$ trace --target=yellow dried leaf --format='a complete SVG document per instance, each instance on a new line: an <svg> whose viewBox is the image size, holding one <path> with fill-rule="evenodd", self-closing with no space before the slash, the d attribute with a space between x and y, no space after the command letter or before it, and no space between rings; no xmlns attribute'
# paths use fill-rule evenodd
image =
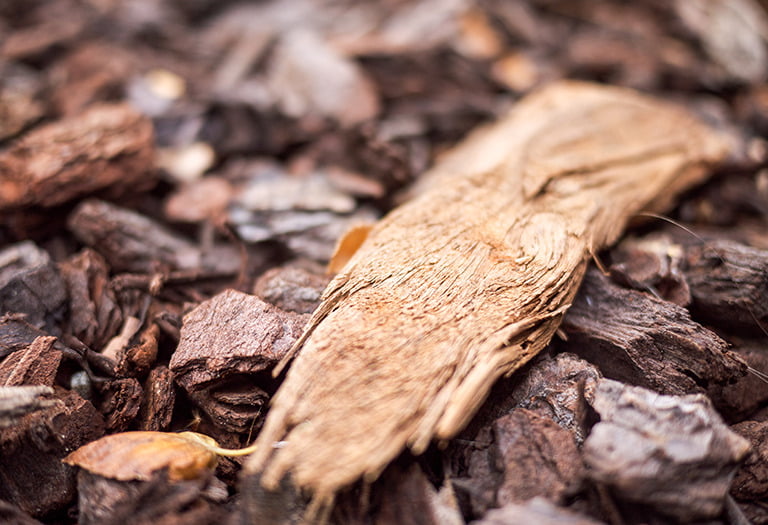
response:
<svg viewBox="0 0 768 525"><path fill-rule="evenodd" d="M354 226L347 231L338 242L330 261L329 261L327 270L328 274L334 274L339 272L364 242L373 225L371 224L362 224Z"/></svg>
<svg viewBox="0 0 768 525"><path fill-rule="evenodd" d="M134 480L148 480L156 472L167 467L169 479L174 480L198 479L216 467L217 455L245 455L253 450L249 448L238 451L221 449L213 438L193 432L172 433L145 431L119 433L107 436L83 446L66 457L63 461L68 464L78 466L92 473L105 477L123 481Z"/></svg>

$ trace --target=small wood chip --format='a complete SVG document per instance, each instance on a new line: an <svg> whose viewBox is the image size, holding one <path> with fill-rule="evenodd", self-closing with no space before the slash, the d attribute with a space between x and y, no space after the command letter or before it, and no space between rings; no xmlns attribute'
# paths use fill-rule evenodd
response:
<svg viewBox="0 0 768 525"><path fill-rule="evenodd" d="M179 344L170 361L170 369L175 374L177 382L217 425L234 432L247 432L264 409L269 397L263 376L259 382L256 374L272 368L288 351L299 336L308 316L283 311L253 296L232 290L228 290L204 302L185 316Z"/></svg>
<svg viewBox="0 0 768 525"><path fill-rule="evenodd" d="M30 242L23 242L8 247L0 252L0 313L24 313L28 322L40 328L52 329L64 315L67 293L61 275L47 253Z"/></svg>
<svg viewBox="0 0 768 525"><path fill-rule="evenodd" d="M171 423L176 395L173 383L173 375L165 365L159 365L150 372L143 386L144 395L140 411L140 430L159 431L166 430Z"/></svg>
<svg viewBox="0 0 768 525"><path fill-rule="evenodd" d="M639 387L632 387L607 379L598 386L593 405L602 419L593 428L583 447L584 460L591 478L609 486L616 495L625 500L650 505L663 514L685 521L716 518L721 514L734 472L750 450L749 442L733 432L725 425L707 397L702 395L664 396Z"/></svg>
<svg viewBox="0 0 768 525"><path fill-rule="evenodd" d="M715 399L722 397L723 388L747 374L746 364L728 349L728 345L714 333L691 320L689 313L683 308L645 293L624 289L612 283L595 268L587 273L581 289L562 325L569 340L562 346L594 363L598 363L603 373L608 377L668 394L708 393Z"/></svg>
<svg viewBox="0 0 768 525"><path fill-rule="evenodd" d="M87 200L79 204L68 219L69 228L82 242L96 250L107 260L114 271L123 271L145 273L182 269L200 268L202 255L200 250L189 241L173 233L163 226L145 216L103 201Z"/></svg>
<svg viewBox="0 0 768 525"><path fill-rule="evenodd" d="M125 431L139 412L142 395L142 387L136 378L124 378L110 381L102 385L99 392L101 399L98 407L104 416L107 428L111 432Z"/></svg>
<svg viewBox="0 0 768 525"><path fill-rule="evenodd" d="M550 419L525 409L516 409L509 414L495 421L493 426L494 436L494 464L504 465L501 481L496 493L496 502L500 505L516 502L521 503L536 496L540 496L554 502L562 503L569 496L577 493L584 475L582 461L572 434L559 426Z"/></svg>
<svg viewBox="0 0 768 525"><path fill-rule="evenodd" d="M67 322L68 331L88 347L101 350L110 338L116 335L122 322L123 315L114 292L109 285L109 269L104 258L91 249L86 249L59 264L59 269L66 284L69 300L69 316Z"/></svg>
<svg viewBox="0 0 768 525"><path fill-rule="evenodd" d="M80 446L101 436L104 431L104 425L100 415L90 402L84 400L76 393L57 389L55 395L56 403L22 418L19 424L0 430L0 500L13 501L18 507L36 517L40 517L69 504L75 493L75 471L60 461L66 454Z"/></svg>
<svg viewBox="0 0 768 525"><path fill-rule="evenodd" d="M739 328L759 332L758 322L768 327L768 303L765 299L768 295L768 250L763 250L731 241L720 240L689 248L686 253L687 268L684 273L690 286L693 299L692 312L708 322L729 329Z"/></svg>
<svg viewBox="0 0 768 525"><path fill-rule="evenodd" d="M11 386L34 385L52 387L62 358L62 353L52 348L57 338L49 336L39 336L26 348L13 353L0 362L0 386Z"/></svg>
<svg viewBox="0 0 768 525"><path fill-rule="evenodd" d="M110 195L117 196L153 185L153 128L149 120L126 105L103 105L91 108L79 115L43 126L31 132L0 154L0 211L16 210L30 206L51 207L102 190L109 190Z"/></svg>
<svg viewBox="0 0 768 525"><path fill-rule="evenodd" d="M310 263L303 265L296 264L270 269L259 277L254 285L253 293L268 302L284 310L299 313L312 313L319 304L322 292L330 279L318 266Z"/></svg>
<svg viewBox="0 0 768 525"><path fill-rule="evenodd" d="M737 472L732 485L731 494L739 500L764 500L768 494L768 422L744 421L731 427L734 432L750 441L752 449L750 454Z"/></svg>

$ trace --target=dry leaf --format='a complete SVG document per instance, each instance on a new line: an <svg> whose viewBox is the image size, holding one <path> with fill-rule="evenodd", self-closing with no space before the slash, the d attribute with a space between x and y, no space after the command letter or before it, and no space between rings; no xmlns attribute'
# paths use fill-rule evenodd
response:
<svg viewBox="0 0 768 525"><path fill-rule="evenodd" d="M168 468L168 477L172 480L184 480L200 478L216 466L216 454L211 451L211 446L216 446L216 442L206 436L190 432L176 433L168 433L148 431L119 433L107 436L79 448L64 459L67 464L78 466L95 474L123 481L134 480L149 480L154 472L164 468Z"/></svg>
<svg viewBox="0 0 768 525"><path fill-rule="evenodd" d="M297 347L302 349L279 390L257 444L262 444L246 466L250 473L262 472L262 485L273 490L288 473L297 486L311 490L317 504L329 504L337 490L361 477L372 480L406 446L420 454L433 439L452 438L474 414L497 377L513 372L547 345L573 299L592 253L616 241L629 220L640 210L660 211L670 206L678 193L707 177L707 167L727 154L723 140L684 110L627 90L573 82L560 82L527 97L497 124L474 133L422 179L415 197L375 225L362 246L330 284ZM276 450L268 446L279 440L285 445Z"/></svg>
<svg viewBox="0 0 768 525"><path fill-rule="evenodd" d="M339 272L364 242L372 227L372 224L358 224L349 229L342 237L337 244L331 259L328 264L328 274L335 274Z"/></svg>

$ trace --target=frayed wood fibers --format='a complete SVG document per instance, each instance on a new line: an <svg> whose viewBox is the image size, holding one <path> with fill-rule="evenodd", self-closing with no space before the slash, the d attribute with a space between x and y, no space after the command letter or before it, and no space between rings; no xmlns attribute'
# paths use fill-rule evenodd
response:
<svg viewBox="0 0 768 525"><path fill-rule="evenodd" d="M523 99L499 122L474 132L420 180L410 201L392 211L371 229L367 239L327 287L320 305L295 349L297 354L277 394L258 441L259 449L247 462L247 473L261 473L262 485L273 489L284 476L313 495L316 505L331 503L335 492L359 479L372 480L407 446L418 455L434 440L448 440L463 428L482 403L496 379L519 368L549 343L579 286L591 255L616 241L631 218L641 211L663 211L672 205L677 194L706 178L709 167L727 154L726 141L686 111L628 90L574 82L559 82Z"/></svg>

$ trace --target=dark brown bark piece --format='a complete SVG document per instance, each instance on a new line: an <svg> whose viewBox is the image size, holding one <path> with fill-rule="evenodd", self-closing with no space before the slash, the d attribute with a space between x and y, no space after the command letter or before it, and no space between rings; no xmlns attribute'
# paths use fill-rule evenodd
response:
<svg viewBox="0 0 768 525"><path fill-rule="evenodd" d="M155 431L166 430L171 422L175 400L175 392L173 384L173 375L165 365L159 365L150 372L143 386L144 395L140 409L140 421L139 426L140 430Z"/></svg>
<svg viewBox="0 0 768 525"><path fill-rule="evenodd" d="M241 476L239 490L244 496L240 502L240 520L237 525L249 525L256 523L263 525L302 525L307 506L306 500L294 486L285 480L274 490L265 489L261 484L258 476Z"/></svg>
<svg viewBox="0 0 768 525"><path fill-rule="evenodd" d="M202 255L199 249L187 240L173 233L156 221L132 211L103 201L87 200L78 205L68 219L69 228L82 242L99 252L109 263L113 271L149 273L182 269L200 268Z"/></svg>
<svg viewBox="0 0 768 525"><path fill-rule="evenodd" d="M105 419L107 429L111 432L120 432L126 430L137 415L140 409L143 391L141 385L136 378L124 378L109 381L103 384L100 388L101 401L98 406Z"/></svg>
<svg viewBox="0 0 768 525"><path fill-rule="evenodd" d="M119 481L106 478L82 470L78 476L78 491L79 525L121 525L127 523L142 525L211 525L226 522L227 510L220 504L227 495L225 486L214 478L188 481L170 482L161 471L148 481Z"/></svg>
<svg viewBox="0 0 768 525"><path fill-rule="evenodd" d="M88 347L99 350L117 333L122 322L122 313L118 305L117 298L110 287L109 269L104 258L91 249L86 249L59 264L59 268L66 285L69 297L69 316L67 326L68 332L76 337Z"/></svg>
<svg viewBox="0 0 768 525"><path fill-rule="evenodd" d="M754 502L750 502L738 502L737 504L739 509L747 521L744 523L739 523L739 525L765 525L768 521L768 511L763 501L758 501Z"/></svg>
<svg viewBox="0 0 768 525"><path fill-rule="evenodd" d="M378 495L381 499L381 503L375 514L373 525L463 525L464 521L457 508L445 504L441 499L438 492L418 465L412 464L409 468L395 467L391 468L383 475L382 480L376 485L382 489Z"/></svg>
<svg viewBox="0 0 768 525"><path fill-rule="evenodd" d="M476 454L470 462L470 473L475 469L474 461L488 461L497 478L493 506L516 502L523 502L538 495L559 503L579 489L583 475L581 460L572 434L549 419L528 410L520 408L496 420L492 428L493 443L487 452L488 459Z"/></svg>
<svg viewBox="0 0 768 525"><path fill-rule="evenodd" d="M495 444L492 450L492 460L503 472L501 483L496 492L496 502L501 505L515 502L520 503L537 496L542 496L551 501L562 502L567 496L576 493L583 477L583 469L580 456L571 433L563 429L551 420L524 409L516 409L510 414L499 419L494 423L493 430Z"/></svg>
<svg viewBox="0 0 768 525"><path fill-rule="evenodd" d="M561 353L552 358L539 361L527 371L511 394L510 399L516 407L523 408L549 418L563 428L571 432L577 444L581 445L588 432L587 412L589 408L586 404L592 400L598 382L602 376L598 368L573 354Z"/></svg>
<svg viewBox="0 0 768 525"><path fill-rule="evenodd" d="M617 497L626 501L648 505L665 515L684 521L716 518L721 514L734 472L749 451L749 442L731 431L723 422L707 397L702 395L666 396L638 387L628 386L606 378L598 385L593 404L602 419L593 428L582 449L588 475L594 481L607 485Z"/></svg>
<svg viewBox="0 0 768 525"><path fill-rule="evenodd" d="M488 508L512 502L521 502L536 496L559 502L577 491L583 478L583 471L576 443L582 442L587 431L585 394L591 399L600 375L594 366L569 354L561 354L553 358L543 359L534 364L511 393L502 398L493 394L477 419L469 428L480 427L475 436L465 431L452 454L453 460L466 463L466 472L456 480L456 487L467 494L472 513L481 517ZM491 416L488 411L502 411L502 416ZM465 470L458 466L460 474Z"/></svg>
<svg viewBox="0 0 768 525"><path fill-rule="evenodd" d="M69 502L74 495L75 483L75 473L73 468L61 462L62 458L74 449L101 436L104 431L103 420L92 404L74 393L56 389L57 404L45 409L28 415L21 419L17 425L0 430L0 455L4 459L0 464L0 499L5 499L36 518L61 508Z"/></svg>
<svg viewBox="0 0 768 525"><path fill-rule="evenodd" d="M147 188L153 184L153 129L149 120L126 105L103 105L94 107L76 116L37 128L12 145L8 150L0 154L0 211L16 210L31 206L51 207L94 192L105 190L113 197Z"/></svg>
<svg viewBox="0 0 768 525"><path fill-rule="evenodd" d="M721 397L714 400L724 417L730 422L741 421L745 416L753 413L761 407L765 405L768 400L768 382L756 373L750 372L733 384L725 386L722 390ZM766 353L766 341L761 339L736 342L732 350L755 371L768 372L768 353Z"/></svg>
<svg viewBox="0 0 768 525"><path fill-rule="evenodd" d="M715 399L720 398L725 385L735 381L746 373L746 365L727 349L727 344L712 332L692 321L687 311L676 305L637 291L624 289L612 283L595 268L588 272L573 305L566 315L562 327L568 338L565 348L600 366L601 370L607 377L667 394L708 393Z"/></svg>
<svg viewBox="0 0 768 525"><path fill-rule="evenodd" d="M489 511L481 520L473 521L471 525L529 525L533 524L540 525L600 525L602 523L591 518L576 514L556 506L542 498L535 498L524 503L518 504L511 503L500 508Z"/></svg>
<svg viewBox="0 0 768 525"><path fill-rule="evenodd" d="M32 385L52 387L62 358L61 352L53 348L56 338L51 336L39 336L27 348L13 353L0 362L0 386L13 386Z"/></svg>
<svg viewBox="0 0 768 525"><path fill-rule="evenodd" d="M64 315L64 308L67 296L63 281L56 267L46 252L40 249L31 242L23 242L8 247L0 252L0 310L3 314L12 313L24 313L27 321L34 326L54 331L57 323Z"/></svg>
<svg viewBox="0 0 768 525"><path fill-rule="evenodd" d="M27 414L53 405L56 402L50 398L54 391L50 387L38 386L21 386L9 387L5 386L0 388L0 429L10 426L15 425L20 418Z"/></svg>
<svg viewBox="0 0 768 525"><path fill-rule="evenodd" d="M611 252L612 263L610 267L610 273L613 280L622 285L645 291L683 307L689 306L691 299L691 292L682 270L684 255L683 248L664 236L649 236L641 239L627 239Z"/></svg>
<svg viewBox="0 0 768 525"><path fill-rule="evenodd" d="M758 323L768 327L768 250L763 250L726 240L718 240L702 245L689 247L686 254L687 264L685 276L689 283L693 299L692 310L695 316L715 325L730 330L747 329L753 331L759 330Z"/></svg>
<svg viewBox="0 0 768 525"><path fill-rule="evenodd" d="M180 342L170 361L170 369L176 376L176 381L216 424L235 432L246 432L261 413L269 397L265 391L272 388L272 381L267 374L258 374L273 367L288 351L301 333L308 316L283 311L253 296L232 290L227 290L200 305L184 317Z"/></svg>
<svg viewBox="0 0 768 525"><path fill-rule="evenodd" d="M752 450L737 472L732 484L731 493L737 500L764 500L768 494L768 422L744 421L731 427L732 430L750 442Z"/></svg>
<svg viewBox="0 0 768 525"><path fill-rule="evenodd" d="M16 59L33 57L46 51L55 46L72 41L84 31L89 21L88 11L79 2L67 1L44 5L46 7L32 10L30 24L14 31L0 44L0 56L7 59ZM29 7L25 4L23 10Z"/></svg>
<svg viewBox="0 0 768 525"><path fill-rule="evenodd" d="M254 294L283 310L301 313L312 313L320 302L321 294L331 278L318 269L310 269L305 265L294 264L270 269L258 278L254 286Z"/></svg>
<svg viewBox="0 0 768 525"><path fill-rule="evenodd" d="M4 358L8 355L19 350L22 350L29 346L37 337L49 335L26 322L23 316L11 315L0 317L0 359Z"/></svg>

